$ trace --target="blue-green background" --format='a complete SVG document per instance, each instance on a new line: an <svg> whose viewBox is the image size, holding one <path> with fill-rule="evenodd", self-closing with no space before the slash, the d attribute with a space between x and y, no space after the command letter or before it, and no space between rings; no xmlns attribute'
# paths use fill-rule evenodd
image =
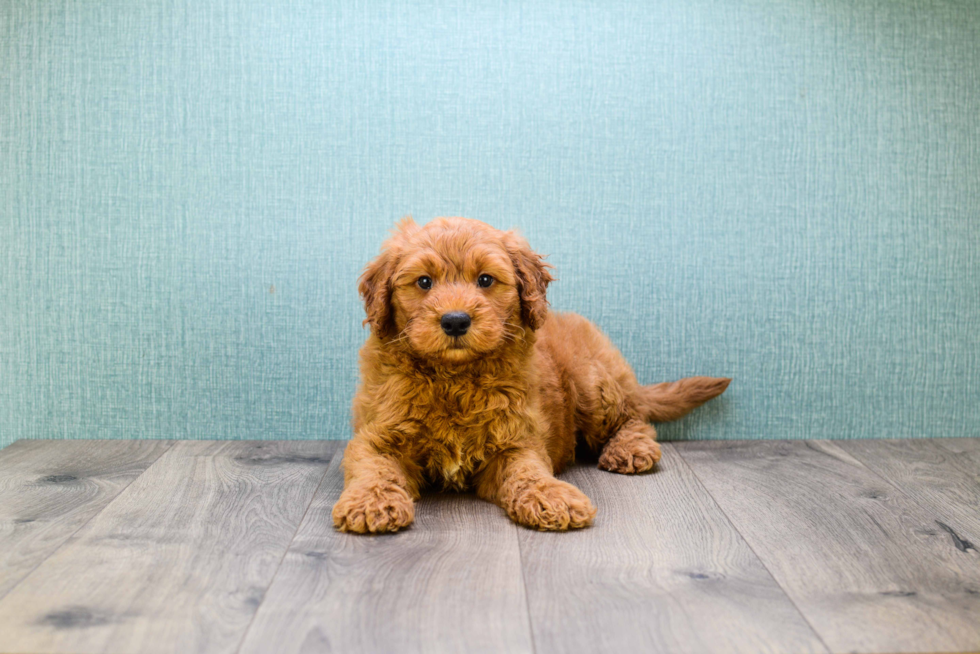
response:
<svg viewBox="0 0 980 654"><path fill-rule="evenodd" d="M472 2L120 0L4 0L0 5L0 446L19 438L346 438L357 348L365 336L355 278L397 217L465 214L501 227L518 226L558 269L550 297L554 308L581 312L602 325L647 382L699 373L736 378L726 396L660 433L667 438L854 438L980 435L980 2L719 0Z"/></svg>

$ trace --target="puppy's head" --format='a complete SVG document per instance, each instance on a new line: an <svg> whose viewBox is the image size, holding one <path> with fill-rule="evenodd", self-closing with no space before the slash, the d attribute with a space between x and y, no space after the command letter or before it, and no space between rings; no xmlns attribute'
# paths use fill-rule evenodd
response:
<svg viewBox="0 0 980 654"><path fill-rule="evenodd" d="M546 287L553 279L541 256L532 251L525 240L515 233L497 230L479 221L461 218L438 218L420 228L409 218L398 224L391 238L385 242L381 254L368 265L360 279L359 291L365 303L367 323L382 342L405 348L420 357L447 362L464 363L486 356L540 327L547 315Z"/></svg>

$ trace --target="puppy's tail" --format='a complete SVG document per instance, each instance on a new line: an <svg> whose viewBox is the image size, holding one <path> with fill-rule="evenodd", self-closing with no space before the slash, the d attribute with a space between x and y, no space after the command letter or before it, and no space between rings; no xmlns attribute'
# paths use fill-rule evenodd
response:
<svg viewBox="0 0 980 654"><path fill-rule="evenodd" d="M731 382L731 378L715 378L702 376L685 378L674 382L667 382L640 387L636 397L638 408L649 422L666 422L679 419L697 407L722 394Z"/></svg>

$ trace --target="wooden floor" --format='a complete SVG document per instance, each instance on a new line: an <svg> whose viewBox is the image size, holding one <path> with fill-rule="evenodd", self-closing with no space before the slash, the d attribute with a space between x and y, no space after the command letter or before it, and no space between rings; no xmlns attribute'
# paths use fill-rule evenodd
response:
<svg viewBox="0 0 980 654"><path fill-rule="evenodd" d="M335 533L329 513L342 488L338 442L20 441L0 452L0 652L701 652L927 652L980 650L980 492L980 439L945 440L696 442L667 444L657 473L635 477L618 476L581 464L562 477L586 491L600 509L594 528L569 534L540 533L516 527L495 507L466 495L432 495L419 502L415 526L403 533L378 538Z"/></svg>

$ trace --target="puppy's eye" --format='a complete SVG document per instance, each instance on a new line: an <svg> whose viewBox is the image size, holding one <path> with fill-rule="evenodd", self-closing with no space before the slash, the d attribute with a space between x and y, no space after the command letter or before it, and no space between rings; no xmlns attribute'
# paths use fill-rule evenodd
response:
<svg viewBox="0 0 980 654"><path fill-rule="evenodd" d="M493 277L487 274L481 274L478 278L477 282L479 287L486 288L492 285L494 281Z"/></svg>
<svg viewBox="0 0 980 654"><path fill-rule="evenodd" d="M432 286L432 279L427 276L422 276L416 281L419 287L424 290L429 290Z"/></svg>

